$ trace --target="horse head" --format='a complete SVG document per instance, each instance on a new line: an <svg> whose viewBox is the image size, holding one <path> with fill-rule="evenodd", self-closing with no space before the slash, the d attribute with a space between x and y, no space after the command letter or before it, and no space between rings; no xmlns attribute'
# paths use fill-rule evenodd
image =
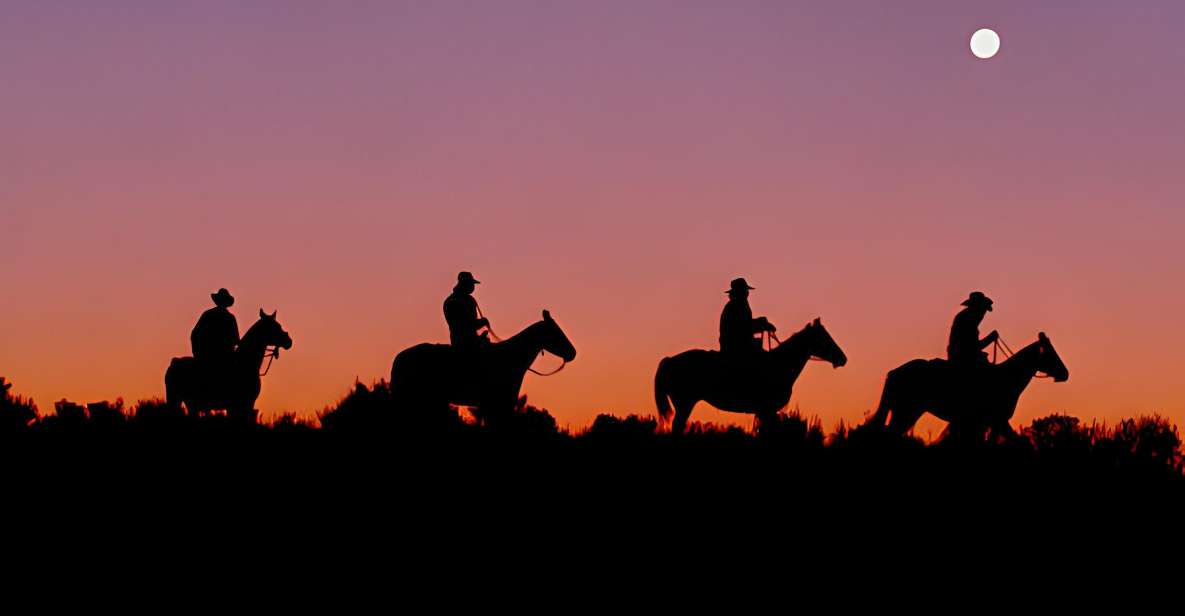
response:
<svg viewBox="0 0 1185 616"><path fill-rule="evenodd" d="M264 348L273 346L287 350L291 349L293 344L292 338L283 328L277 320L278 310L269 315L260 308L259 319L244 336L244 340L251 338L252 342Z"/></svg>
<svg viewBox="0 0 1185 616"><path fill-rule="evenodd" d="M1049 375L1056 382L1063 382L1067 381L1069 377L1069 373L1068 369L1054 348L1051 342L1044 332L1039 332L1038 349L1037 371Z"/></svg>
<svg viewBox="0 0 1185 616"><path fill-rule="evenodd" d="M572 362L576 355L575 347L552 317L548 310L542 310L543 319L542 338L541 342L543 350L559 357L565 362Z"/></svg>
<svg viewBox="0 0 1185 616"><path fill-rule="evenodd" d="M807 342L807 348L811 357L816 357L830 363L836 368L844 366L847 362L847 356L822 324L820 318L816 318L813 322L809 323L803 331L808 335Z"/></svg>

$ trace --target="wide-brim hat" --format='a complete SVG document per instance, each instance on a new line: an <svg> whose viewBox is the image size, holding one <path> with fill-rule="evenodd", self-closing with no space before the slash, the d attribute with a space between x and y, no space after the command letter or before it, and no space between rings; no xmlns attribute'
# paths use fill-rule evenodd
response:
<svg viewBox="0 0 1185 616"><path fill-rule="evenodd" d="M459 273L457 278L459 283L465 283L480 284L480 281L475 279L472 273L465 271Z"/></svg>
<svg viewBox="0 0 1185 616"><path fill-rule="evenodd" d="M984 307L989 311L991 311L994 302L983 293L978 291L971 293L967 300L963 301L961 305L970 307L971 306L980 306Z"/></svg>
<svg viewBox="0 0 1185 616"><path fill-rule="evenodd" d="M211 297L215 304L219 306L229 307L233 305L236 299L225 288L221 288L216 293L212 293Z"/></svg>
<svg viewBox="0 0 1185 616"><path fill-rule="evenodd" d="M750 290L755 290L755 287L750 286L744 278L738 278L731 281L730 288L726 293L731 293L742 292Z"/></svg>

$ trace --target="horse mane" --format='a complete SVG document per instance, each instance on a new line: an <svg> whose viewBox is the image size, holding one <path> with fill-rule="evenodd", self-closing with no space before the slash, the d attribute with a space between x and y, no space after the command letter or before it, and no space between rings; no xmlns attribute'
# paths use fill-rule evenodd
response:
<svg viewBox="0 0 1185 616"><path fill-rule="evenodd" d="M252 342L254 338L260 337L261 325L264 319L260 318L254 323L248 329L240 339L239 345L240 349L245 343Z"/></svg>
<svg viewBox="0 0 1185 616"><path fill-rule="evenodd" d="M787 339L780 344L778 348L782 346L789 345L793 343L802 343L801 339L807 334L809 330L815 327L814 323L808 323L807 325L787 338Z"/></svg>
<svg viewBox="0 0 1185 616"><path fill-rule="evenodd" d="M1013 365L1013 360L1023 357L1027 359L1029 355L1033 353L1035 349L1039 347L1043 342L1039 339L1018 350L1010 356L997 364L999 366ZM1015 364L1019 366L1021 364L1017 363Z"/></svg>
<svg viewBox="0 0 1185 616"><path fill-rule="evenodd" d="M534 322L507 338L502 339L496 344L503 344L515 340L532 333L541 328L547 323L543 320Z"/></svg>

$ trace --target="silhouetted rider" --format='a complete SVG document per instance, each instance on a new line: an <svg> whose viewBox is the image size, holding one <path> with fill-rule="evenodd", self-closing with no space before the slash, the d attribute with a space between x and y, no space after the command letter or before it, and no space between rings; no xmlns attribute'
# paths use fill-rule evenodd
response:
<svg viewBox="0 0 1185 616"><path fill-rule="evenodd" d="M947 351L949 361L973 365L987 362L987 355L982 351L999 339L998 333L994 330L981 340L978 327L988 312L993 310L993 301L981 292L975 291L961 304L966 307L956 315L952 324Z"/></svg>
<svg viewBox="0 0 1185 616"><path fill-rule="evenodd" d="M224 366L232 356L240 340L236 317L228 310L234 303L234 297L223 287L216 293L210 295L216 306L207 310L201 315L191 334L191 344L194 358L211 365Z"/></svg>
<svg viewBox="0 0 1185 616"><path fill-rule="evenodd" d="M765 317L753 318L751 309L748 302L749 291L754 289L742 277L732 280L728 293L729 297L720 317L720 334L719 339L721 352L733 354L747 354L761 351L761 339L754 336L763 332L773 332L777 330Z"/></svg>
<svg viewBox="0 0 1185 616"><path fill-rule="evenodd" d="M454 348L462 350L473 350L488 342L486 334L479 335L478 330L489 327L489 321L480 315L477 303L472 295L475 289L475 285L480 284L470 272L460 272L452 293L444 300L443 309L450 332L450 343Z"/></svg>

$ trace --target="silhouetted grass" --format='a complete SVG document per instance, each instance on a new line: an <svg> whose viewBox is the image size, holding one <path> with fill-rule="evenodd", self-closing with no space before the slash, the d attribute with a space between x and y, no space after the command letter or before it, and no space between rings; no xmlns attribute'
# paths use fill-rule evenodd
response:
<svg viewBox="0 0 1185 616"><path fill-rule="evenodd" d="M496 421L469 419L456 408L396 409L387 383L360 384L312 420L289 413L263 424L241 425L219 416L192 418L156 399L139 401L128 409L122 400L84 404L60 400L51 415L41 416L33 402L14 395L1 379L0 424L8 455L27 455L63 468L92 470L107 465L107 478L122 473L155 478L215 474L233 482L305 479L322 490L338 484L364 484L381 491L388 482L440 486L473 485L532 486L535 494L569 484L582 485L593 493L627 495L718 494L727 502L760 494L771 497L809 499L824 493L843 498L903 498L902 494L1007 492L1019 498L1061 493L1117 494L1116 490L1148 488L1177 499L1185 485L1185 466L1178 429L1161 416L1139 417L1113 425L1085 424L1066 414L1036 419L1009 442L927 444L915 437L893 438L882 431L841 424L829 435L818 420L787 412L753 430L694 423L685 435L672 436L652 416L600 414L589 427L573 432L560 428L551 413L521 400L512 414Z"/></svg>

